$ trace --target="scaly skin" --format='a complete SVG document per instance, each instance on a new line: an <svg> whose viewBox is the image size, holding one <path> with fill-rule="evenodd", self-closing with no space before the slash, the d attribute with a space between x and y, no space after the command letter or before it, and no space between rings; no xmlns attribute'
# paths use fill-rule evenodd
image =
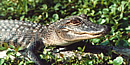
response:
<svg viewBox="0 0 130 65"><path fill-rule="evenodd" d="M5 42L16 47L18 46L23 47L23 50L26 49L27 56L38 65L42 65L45 63L40 60L39 56L37 56L37 51L45 46L53 45L58 46L66 46L76 42L78 42L82 40L94 38L100 37L106 34L110 31L108 27L106 25L102 25L96 24L93 23L88 20L86 15L82 14L78 16L72 16L68 18L64 19L62 19L54 23L49 25L50 26L44 26L39 24L27 22L15 20L0 20L0 41L2 45Z"/></svg>

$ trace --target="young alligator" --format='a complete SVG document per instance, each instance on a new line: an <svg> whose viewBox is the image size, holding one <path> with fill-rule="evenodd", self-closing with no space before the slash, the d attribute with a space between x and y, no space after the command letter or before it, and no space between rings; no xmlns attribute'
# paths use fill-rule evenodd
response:
<svg viewBox="0 0 130 65"><path fill-rule="evenodd" d="M3 44L5 42L16 47L20 46L21 48L22 46L24 51L26 48L27 57L31 60L35 62L36 64L40 65L44 64L43 63L37 55L37 51L45 46L53 45L58 46L66 46L76 42L78 42L85 39L89 39L99 37L105 35L108 31L109 33L109 28L105 25L94 24L88 20L86 15L82 14L78 16L72 16L68 18L64 19L62 19L54 23L49 25L50 26L43 26L39 24L28 22L21 21L15 20L0 20L0 43Z"/></svg>

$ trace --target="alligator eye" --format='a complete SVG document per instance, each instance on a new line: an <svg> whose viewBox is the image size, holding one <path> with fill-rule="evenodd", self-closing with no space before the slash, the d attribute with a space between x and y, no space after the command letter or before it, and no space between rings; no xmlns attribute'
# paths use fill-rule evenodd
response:
<svg viewBox="0 0 130 65"><path fill-rule="evenodd" d="M78 20L71 20L71 23L76 24L81 22Z"/></svg>
<svg viewBox="0 0 130 65"><path fill-rule="evenodd" d="M73 19L71 20L70 21L70 22L65 23L68 24L76 25L80 24L80 20L78 19Z"/></svg>

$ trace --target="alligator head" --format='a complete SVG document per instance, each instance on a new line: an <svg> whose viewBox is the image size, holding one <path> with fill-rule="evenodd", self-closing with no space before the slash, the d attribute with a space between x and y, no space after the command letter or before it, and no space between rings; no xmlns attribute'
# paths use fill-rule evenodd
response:
<svg viewBox="0 0 130 65"><path fill-rule="evenodd" d="M86 15L82 14L78 16L72 16L68 18L60 20L60 21L50 25L48 28L48 31L51 30L53 30L51 34L48 32L48 34L46 35L50 37L46 40L48 40L47 44L48 43L56 45L64 46L69 45L76 42L87 39L95 38L100 37L106 34L110 31L110 27L109 29L108 26L104 25L96 24L93 23L88 20Z"/></svg>

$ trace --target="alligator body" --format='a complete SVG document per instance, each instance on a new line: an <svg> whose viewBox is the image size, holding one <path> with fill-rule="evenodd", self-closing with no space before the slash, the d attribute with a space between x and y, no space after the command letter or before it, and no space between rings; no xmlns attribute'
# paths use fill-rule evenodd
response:
<svg viewBox="0 0 130 65"><path fill-rule="evenodd" d="M42 26L44 25L34 23L21 21L15 20L0 20L0 43L3 44L5 42L9 44L10 45L14 45L16 47L20 46L21 47L22 47L24 51L26 48L26 54L29 59L33 61L38 65L42 65L43 63L37 55L37 51L45 46L51 46L49 45L58 46L66 46L76 42L78 42L82 40L88 39L95 38L102 36L108 33L110 30L106 25L102 25L96 24L93 23L88 20L86 15L82 14L78 16L72 16L64 19L58 20L59 21L53 23L48 26Z"/></svg>

